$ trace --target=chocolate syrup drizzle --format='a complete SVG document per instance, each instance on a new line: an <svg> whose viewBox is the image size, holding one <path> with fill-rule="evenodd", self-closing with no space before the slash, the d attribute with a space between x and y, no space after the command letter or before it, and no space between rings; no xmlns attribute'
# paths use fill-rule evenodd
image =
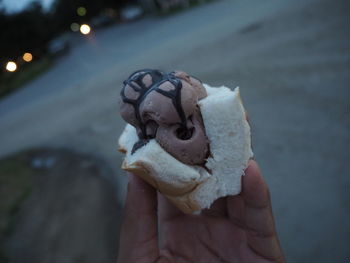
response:
<svg viewBox="0 0 350 263"><path fill-rule="evenodd" d="M150 92L155 91L171 99L174 106L181 120L180 124L180 128L184 131L188 131L186 118L181 102L181 94L182 84L181 79L175 76L175 72L167 73L158 70L146 69L142 69L144 70L139 70L131 74L128 79L123 82L124 85L121 91L121 97L124 103L129 103L134 107L135 113L136 118L139 124L140 130L141 130L140 139L134 146L132 153L147 143L149 139L146 133L146 124L142 120L140 114L139 108L141 104L146 97ZM126 86L130 86L134 91L139 93L138 99L131 99L127 98L125 94L125 90ZM174 90L167 91L160 89L160 86L166 82L170 82L174 86ZM143 82L143 80L146 75L150 75L152 79L152 83L148 88Z"/></svg>

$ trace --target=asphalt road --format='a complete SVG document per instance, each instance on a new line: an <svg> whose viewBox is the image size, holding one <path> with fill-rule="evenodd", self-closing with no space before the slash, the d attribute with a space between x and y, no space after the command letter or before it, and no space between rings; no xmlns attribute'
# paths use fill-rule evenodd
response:
<svg viewBox="0 0 350 263"><path fill-rule="evenodd" d="M350 226L349 222L350 180L349 174L350 114L349 96L350 72L349 4L345 1L270 1L221 0L166 17L149 18L95 32L56 64L51 70L16 93L0 102L0 157L23 149L42 146L65 147L97 155L108 161L116 174L115 180L119 197L123 198L125 191L125 179L119 169L121 157L116 151L117 139L124 125L118 114L117 98L122 81L133 71L140 68L182 69L213 85L240 86L243 99L252 119L254 152L271 189L277 224L282 244L289 262L349 262Z"/></svg>

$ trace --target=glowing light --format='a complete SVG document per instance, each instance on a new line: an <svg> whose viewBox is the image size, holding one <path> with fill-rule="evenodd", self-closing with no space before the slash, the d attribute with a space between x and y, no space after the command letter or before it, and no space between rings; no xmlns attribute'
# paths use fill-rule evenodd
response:
<svg viewBox="0 0 350 263"><path fill-rule="evenodd" d="M9 61L6 66L6 70L10 72L12 72L16 71L17 67L17 64L15 62L11 61Z"/></svg>
<svg viewBox="0 0 350 263"><path fill-rule="evenodd" d="M25 53L24 53L23 57L22 57L24 61L29 62L31 62L33 58L32 54L27 52Z"/></svg>
<svg viewBox="0 0 350 263"><path fill-rule="evenodd" d="M78 7L77 10L77 14L80 16L85 16L87 12L86 8L84 7Z"/></svg>
<svg viewBox="0 0 350 263"><path fill-rule="evenodd" d="M75 32L79 31L80 26L79 25L78 23L72 23L70 27L73 32Z"/></svg>
<svg viewBox="0 0 350 263"><path fill-rule="evenodd" d="M85 35L89 34L91 30L90 26L86 24L84 24L80 26L80 32Z"/></svg>

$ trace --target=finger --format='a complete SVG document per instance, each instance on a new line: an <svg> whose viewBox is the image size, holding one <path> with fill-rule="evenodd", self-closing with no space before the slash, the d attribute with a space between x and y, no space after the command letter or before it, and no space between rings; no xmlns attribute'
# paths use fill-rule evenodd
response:
<svg viewBox="0 0 350 263"><path fill-rule="evenodd" d="M144 256L151 259L150 262L154 262L158 255L157 224L157 201L155 189L138 177L132 174L129 174L129 180L127 196L124 211L124 217L121 231L120 242L120 247L119 251L118 262L137 262L132 260Z"/></svg>
<svg viewBox="0 0 350 263"><path fill-rule="evenodd" d="M184 215L182 211L180 210L174 205L165 197L160 193L158 191L158 213L160 222L171 220L183 215Z"/></svg>
<svg viewBox="0 0 350 263"><path fill-rule="evenodd" d="M274 233L274 224L271 210L269 193L267 186L262 177L258 166L255 161L251 161L242 179L242 191L241 195L244 201L245 209L245 222L248 228L249 228L264 235L270 235Z"/></svg>
<svg viewBox="0 0 350 263"><path fill-rule="evenodd" d="M241 195L244 201L245 219L246 233L249 246L253 250L258 254L272 260L283 260L283 256L276 233L274 221L272 213L270 197L268 188L262 177L259 167L255 161L250 161L249 165L242 179L242 191Z"/></svg>
<svg viewBox="0 0 350 263"><path fill-rule="evenodd" d="M245 226L245 206L244 201L241 195L237 195L233 196L228 196L227 199L227 210L228 216L233 223L239 227L244 228Z"/></svg>
<svg viewBox="0 0 350 263"><path fill-rule="evenodd" d="M227 217L226 198L227 197L223 197L218 199L209 207L211 208L207 209L204 209L201 213L202 215L216 217Z"/></svg>

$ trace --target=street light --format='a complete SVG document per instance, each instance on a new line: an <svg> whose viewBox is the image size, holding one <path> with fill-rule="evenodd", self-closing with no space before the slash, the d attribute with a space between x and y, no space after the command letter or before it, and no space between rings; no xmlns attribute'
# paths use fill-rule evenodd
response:
<svg viewBox="0 0 350 263"><path fill-rule="evenodd" d="M84 7L78 7L77 10L77 14L80 16L85 16L87 12L86 8Z"/></svg>
<svg viewBox="0 0 350 263"><path fill-rule="evenodd" d="M9 61L6 66L6 70L10 72L12 72L16 71L17 67L17 64L15 62L11 61Z"/></svg>
<svg viewBox="0 0 350 263"><path fill-rule="evenodd" d="M80 27L79 24L74 22L74 23L71 24L71 29L74 33L75 32L79 31Z"/></svg>
<svg viewBox="0 0 350 263"><path fill-rule="evenodd" d="M89 34L91 30L90 26L86 24L82 24L80 27L80 32L85 35Z"/></svg>
<svg viewBox="0 0 350 263"><path fill-rule="evenodd" d="M24 53L23 57L22 57L25 62L31 62L33 58L32 54L27 52L25 53Z"/></svg>

